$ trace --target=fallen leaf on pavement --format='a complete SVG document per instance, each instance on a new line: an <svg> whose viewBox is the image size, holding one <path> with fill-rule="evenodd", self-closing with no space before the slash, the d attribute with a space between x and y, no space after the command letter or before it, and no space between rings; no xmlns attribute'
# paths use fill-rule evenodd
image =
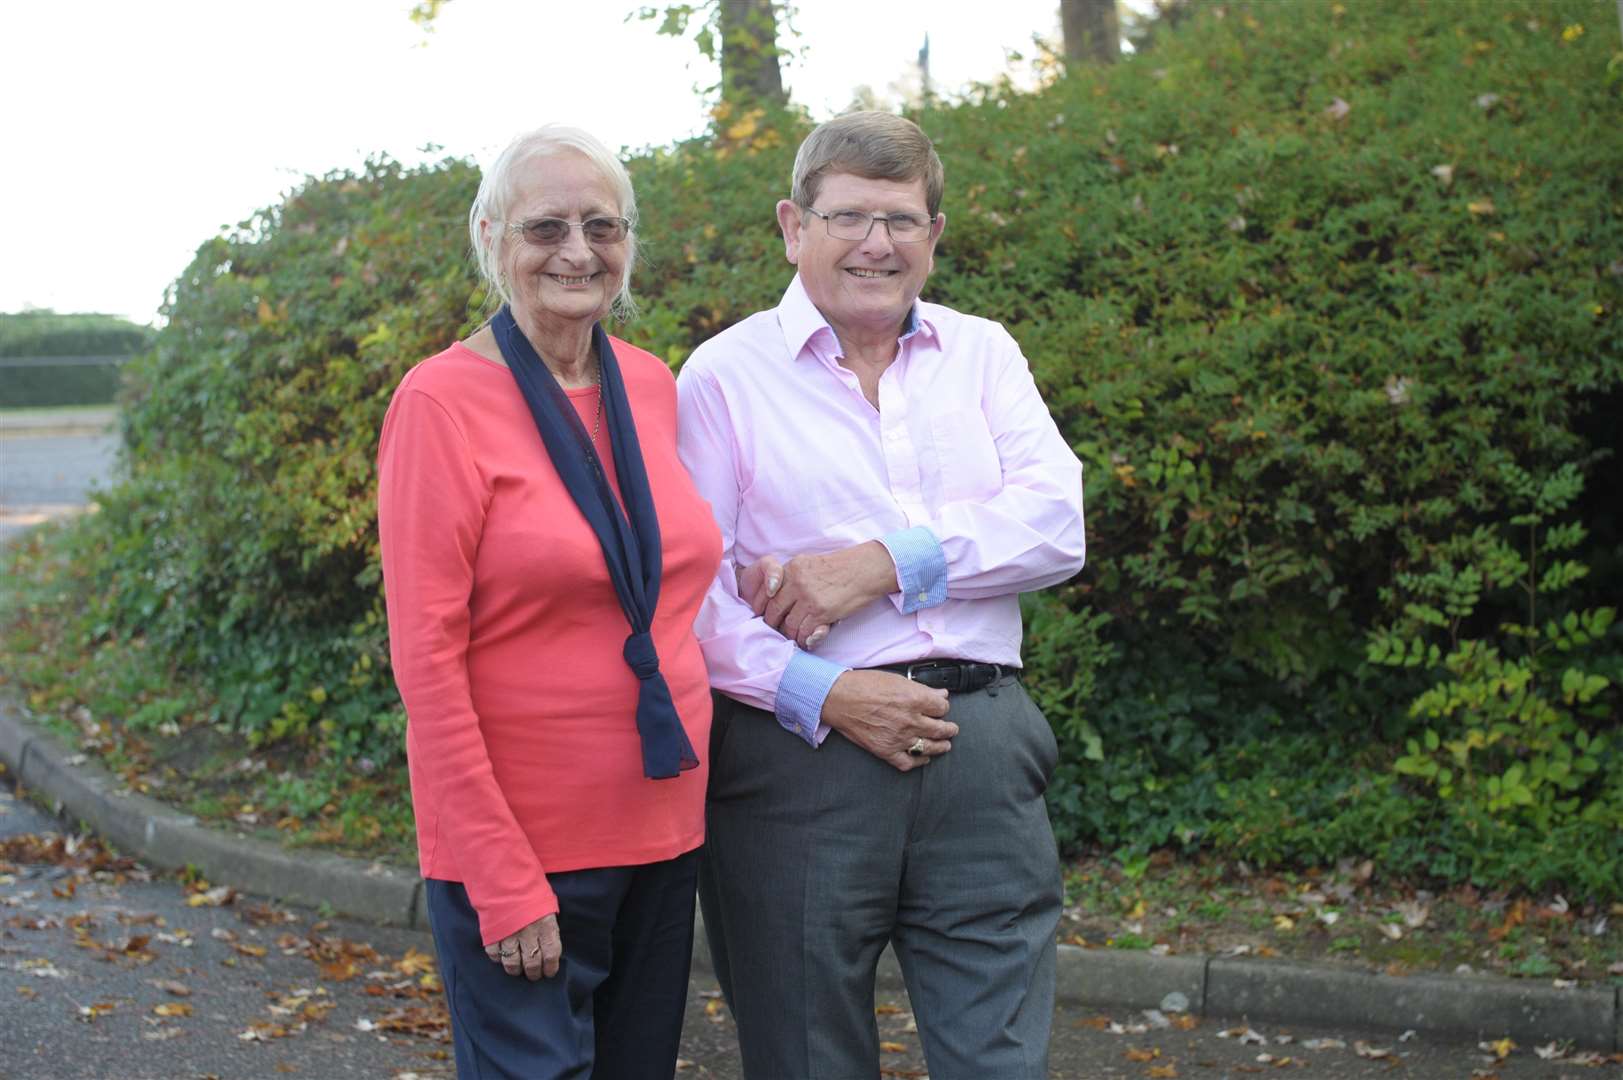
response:
<svg viewBox="0 0 1623 1080"><path fill-rule="evenodd" d="M359 968L354 961L347 959L340 959L317 965L322 978L337 982L346 982L356 977L359 973ZM382 987L368 987L368 991L376 990L378 994L386 993Z"/></svg>
<svg viewBox="0 0 1623 1080"><path fill-rule="evenodd" d="M1218 1038L1237 1038L1242 1045L1267 1045L1267 1038L1250 1027L1236 1027L1218 1033Z"/></svg>
<svg viewBox="0 0 1623 1080"><path fill-rule="evenodd" d="M280 923L295 923L299 921L299 916L291 912L278 909L266 904L257 904L238 910L239 917L244 921L256 926L265 926Z"/></svg>
<svg viewBox="0 0 1623 1080"><path fill-rule="evenodd" d="M414 1006L393 1010L375 1022L376 1029L431 1038L441 1042L450 1042L450 1027L448 1015L442 1004L437 1003L432 1006Z"/></svg>
<svg viewBox="0 0 1623 1080"><path fill-rule="evenodd" d="M425 973L431 973L436 971L436 964L435 959L432 955L421 952L414 947L409 947L404 957L393 965L395 971L408 975L419 975Z"/></svg>
<svg viewBox="0 0 1623 1080"><path fill-rule="evenodd" d="M192 1015L193 1007L189 1003L181 1002L171 1002L156 1005L152 1011L155 1015L168 1018L179 1017L186 1017Z"/></svg>
<svg viewBox="0 0 1623 1080"><path fill-rule="evenodd" d="M77 1006L77 1018L87 1023L92 1022L102 1016L112 1013L116 1007L113 1003L97 1003L87 1006Z"/></svg>
<svg viewBox="0 0 1623 1080"><path fill-rule="evenodd" d="M237 895L236 891L229 886L218 886L188 897L186 902L190 907L213 906L223 906L231 904L235 899Z"/></svg>
<svg viewBox="0 0 1623 1080"><path fill-rule="evenodd" d="M907 1052L908 1048L905 1044L892 1041L883 1041L879 1044L881 1052L892 1053L903 1053Z"/></svg>
<svg viewBox="0 0 1623 1080"><path fill-rule="evenodd" d="M155 913L138 913L120 912L115 915L119 923L126 926L148 925L162 927L167 925L166 921L162 916Z"/></svg>

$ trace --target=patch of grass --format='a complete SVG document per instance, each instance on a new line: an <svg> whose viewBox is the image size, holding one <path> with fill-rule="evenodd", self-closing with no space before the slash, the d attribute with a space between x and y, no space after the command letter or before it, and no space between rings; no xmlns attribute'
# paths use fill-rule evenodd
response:
<svg viewBox="0 0 1623 1080"><path fill-rule="evenodd" d="M30 718L119 777L129 789L182 807L194 816L294 846L326 848L414 866L415 842L404 763L367 772L328 762L313 736L251 747L220 720L221 707L201 683L161 661L141 636L120 636L94 621L90 582L76 574L62 526L46 526L8 547L0 574L0 686L11 686Z"/></svg>
<svg viewBox="0 0 1623 1080"><path fill-rule="evenodd" d="M1107 945L1112 948L1122 950L1148 950L1155 944L1150 940L1136 933L1128 932L1107 940Z"/></svg>
<svg viewBox="0 0 1623 1080"><path fill-rule="evenodd" d="M1178 857L1159 852L1132 877L1107 855L1075 859L1066 869L1069 903L1062 921L1060 940L1119 948L1158 948L1178 954L1243 955L1348 964L1364 969L1453 971L1460 966L1513 977L1573 979L1586 984L1623 986L1623 971L1613 972L1623 954L1623 905L1570 906L1557 896L1535 897L1483 892L1469 886L1430 892L1423 883L1380 879L1369 864L1348 860L1333 868L1303 869L1287 874L1257 874L1242 864L1199 855Z"/></svg>
<svg viewBox="0 0 1623 1080"><path fill-rule="evenodd" d="M1513 965L1511 973L1518 976L1541 979L1559 976L1563 970L1561 965L1542 953L1535 953Z"/></svg>

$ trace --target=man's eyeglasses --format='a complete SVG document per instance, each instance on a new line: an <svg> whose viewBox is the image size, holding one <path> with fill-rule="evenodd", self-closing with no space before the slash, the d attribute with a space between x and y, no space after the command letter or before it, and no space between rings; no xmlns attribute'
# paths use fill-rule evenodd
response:
<svg viewBox="0 0 1623 1080"><path fill-rule="evenodd" d="M927 239L936 218L926 215L902 212L885 215L875 215L863 211L850 209L827 213L805 206L805 211L824 219L829 236L837 239L861 241L867 238L876 222L884 222L891 240L897 243L912 243Z"/></svg>
<svg viewBox="0 0 1623 1080"><path fill-rule="evenodd" d="M630 230L630 222L626 217L592 217L582 222L572 222L559 218L545 217L505 223L507 230L520 234L525 242L538 246L557 246L566 242L571 229L580 228L587 243L602 245L616 244L625 240Z"/></svg>

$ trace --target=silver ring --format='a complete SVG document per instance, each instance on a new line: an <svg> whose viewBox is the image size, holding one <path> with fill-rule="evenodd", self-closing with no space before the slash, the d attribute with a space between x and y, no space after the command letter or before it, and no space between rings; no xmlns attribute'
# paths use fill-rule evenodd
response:
<svg viewBox="0 0 1623 1080"><path fill-rule="evenodd" d="M512 958L518 956L519 954L517 949L511 950L502 950L498 949L498 956L502 958Z"/></svg>
<svg viewBox="0 0 1623 1080"><path fill-rule="evenodd" d="M923 737L919 737L908 747L907 752L910 756L917 757L921 757L925 755L925 741Z"/></svg>

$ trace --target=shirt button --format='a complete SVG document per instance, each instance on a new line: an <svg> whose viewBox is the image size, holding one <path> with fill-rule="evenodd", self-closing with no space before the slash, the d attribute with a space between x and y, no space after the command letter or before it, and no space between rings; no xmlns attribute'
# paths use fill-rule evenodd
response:
<svg viewBox="0 0 1623 1080"><path fill-rule="evenodd" d="M927 602L929 598L928 592L921 592L917 594L917 598L918 602L923 603Z"/></svg>

